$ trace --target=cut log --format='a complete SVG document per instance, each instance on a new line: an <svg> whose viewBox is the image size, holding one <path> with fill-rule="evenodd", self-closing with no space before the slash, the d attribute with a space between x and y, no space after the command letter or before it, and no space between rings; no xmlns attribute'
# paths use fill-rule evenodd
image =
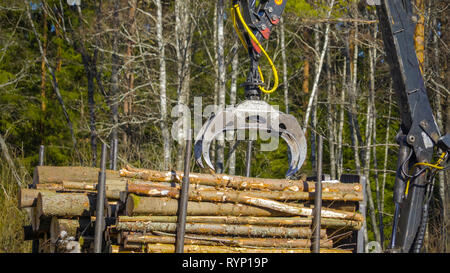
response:
<svg viewBox="0 0 450 273"><path fill-rule="evenodd" d="M311 253L310 249L306 248L285 249L279 248L245 248L239 247L217 246L188 245L184 245L184 253ZM146 249L147 253L174 253L175 249L175 245L165 244L147 244ZM351 253L351 250L335 249L320 249L320 253Z"/></svg>
<svg viewBox="0 0 450 273"><path fill-rule="evenodd" d="M304 207L289 205L267 199L249 198L244 198L244 202L251 205L204 202L188 202L188 215L207 215L211 216L215 215L238 216L285 216L289 215L312 216L313 208ZM145 215L176 215L178 208L178 201L170 198L144 197L130 194L127 200L126 211L128 216ZM363 221L362 215L358 213L328 209L321 209L322 217L329 218L355 220Z"/></svg>
<svg viewBox="0 0 450 273"><path fill-rule="evenodd" d="M111 249L110 252L113 253L142 253L142 249L138 250L125 249L123 246L119 245L111 245Z"/></svg>
<svg viewBox="0 0 450 273"><path fill-rule="evenodd" d="M35 185L35 189L41 190L45 190L58 191L64 190L62 184L58 184L49 183L45 184L37 184Z"/></svg>
<svg viewBox="0 0 450 273"><path fill-rule="evenodd" d="M188 204L187 215L218 215L241 216L287 216L289 214L251 206L239 204L203 202L197 202L189 201ZM143 197L132 194L130 194L127 199L126 206L126 216L153 215L177 215L178 207L178 201L170 198L147 197Z"/></svg>
<svg viewBox="0 0 450 273"><path fill-rule="evenodd" d="M35 169L34 176L33 180L38 184L51 183L56 184L60 184L65 181L80 182L84 182L97 183L98 179L98 175L100 170L99 168L81 167L66 167L44 166L37 166ZM115 183L111 181L115 181L118 183L125 183L125 179L121 178L118 172L110 170L106 170L106 179L113 183Z"/></svg>
<svg viewBox="0 0 450 273"><path fill-rule="evenodd" d="M186 235L184 241L185 245L199 245L220 246L227 245L225 246L244 247L259 247L282 248L309 248L311 245L311 240L305 239L291 239L269 238L248 238L226 237L201 236L195 235ZM175 244L176 238L175 236L167 236L145 235L136 233L125 235L125 244L129 243L140 244ZM334 243L330 240L320 240L321 247L326 248L331 248Z"/></svg>
<svg viewBox="0 0 450 273"><path fill-rule="evenodd" d="M50 196L39 194L38 197L36 209L39 217L43 215L49 217L53 216L62 217L67 217L88 216L93 215L95 208L96 201L94 195L83 193L58 193L58 194Z"/></svg>
<svg viewBox="0 0 450 273"><path fill-rule="evenodd" d="M287 228L283 227L257 226L245 225L235 225L213 224L186 223L186 233L209 235L239 236L258 237L272 237L274 236L286 238L310 238L312 233L310 228L306 227ZM175 232L177 224L173 223L140 222L118 222L115 227L119 231L125 231L140 232L142 233L155 231L168 232ZM326 240L326 229L321 229L321 238Z"/></svg>
<svg viewBox="0 0 450 273"><path fill-rule="evenodd" d="M189 196L190 200L201 201L230 202L239 202L237 200L245 196L249 196L259 198L263 198L282 201L314 200L314 193L304 192L280 191L245 191L227 190L223 189L219 190L214 190L210 188L202 189L191 189L189 191ZM129 181L127 185L127 192L156 197L161 197L165 196L173 198L179 198L179 188L162 186L153 184L145 184ZM337 201L362 201L363 196L361 192L354 191L356 192L324 192L322 196L322 200Z"/></svg>
<svg viewBox="0 0 450 273"><path fill-rule="evenodd" d="M19 190L18 199L18 207L21 208L31 207L35 207L37 203L37 198L39 193L41 193L44 195L55 195L56 193L55 191L47 190L41 190L24 188L20 188Z"/></svg>
<svg viewBox="0 0 450 273"><path fill-rule="evenodd" d="M299 180L277 179L251 178L253 177L232 176L223 174L212 174L190 173L189 180L191 184L199 184L220 187L229 187L241 190L269 190L282 191L284 190L298 192L298 191L311 192L315 192L315 182L310 182ZM124 177L135 178L151 181L169 182L173 181L181 183L184 173L171 171L166 172L142 169L136 169L126 165L126 169L120 170L120 176ZM362 186L358 183L353 184L347 183L323 183L323 192L331 192L348 191L352 192L357 191L362 191Z"/></svg>
<svg viewBox="0 0 450 273"><path fill-rule="evenodd" d="M263 217L241 216L187 216L186 221L189 223L210 223L214 224L247 225L279 226L310 226L312 223L312 217ZM177 223L177 216L136 216L132 217L126 216L118 216L118 222L156 222ZM359 230L363 222L359 221L325 218L321 218L321 223L322 227L331 228L345 228Z"/></svg>
<svg viewBox="0 0 450 273"><path fill-rule="evenodd" d="M67 181L63 181L62 184L64 189L71 190L69 189L76 190L85 190L96 191L97 189L97 183L76 182ZM126 181L118 181L121 183L111 183L111 181L110 180L110 184L106 185L106 191L126 191Z"/></svg>

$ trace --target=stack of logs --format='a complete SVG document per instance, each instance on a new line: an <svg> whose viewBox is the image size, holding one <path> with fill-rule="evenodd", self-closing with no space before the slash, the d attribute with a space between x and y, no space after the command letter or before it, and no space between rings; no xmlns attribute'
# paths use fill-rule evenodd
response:
<svg viewBox="0 0 450 273"><path fill-rule="evenodd" d="M297 253L310 252L312 232L311 228L314 205L315 181L252 178L228 175L191 173L189 195L184 252L189 253ZM127 167L118 172L106 171L106 195L107 199L106 226L104 235L106 252L175 252L178 204L183 173L171 171L165 172ZM39 240L40 252L93 252L97 182L99 169L82 167L60 167L38 166L34 174L33 189L21 189L19 196L19 207L29 209L32 225L24 228L26 240ZM323 182L323 202L321 228L321 252L351 252L355 246L348 243L355 231L361 228L364 218L356 211L363 196L361 184L351 184Z"/></svg>

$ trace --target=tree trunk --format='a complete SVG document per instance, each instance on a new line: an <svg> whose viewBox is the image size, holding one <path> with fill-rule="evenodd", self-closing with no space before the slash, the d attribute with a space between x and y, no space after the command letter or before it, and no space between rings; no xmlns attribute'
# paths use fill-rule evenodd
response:
<svg viewBox="0 0 450 273"><path fill-rule="evenodd" d="M414 42L416 51L417 58L422 72L422 74L424 70L425 50L425 0L415 0L415 5L417 9L416 8L417 21L414 38Z"/></svg>
<svg viewBox="0 0 450 273"><path fill-rule="evenodd" d="M230 106L235 106L236 104L237 84L239 69L239 56L237 51L233 57L232 64L231 80L230 99ZM229 161L229 174L231 175L235 175L236 173L236 152L234 151L230 154ZM236 139L236 135L233 131L232 134L232 141L230 141L230 151L235 146L236 142L235 137ZM239 42L237 38L233 39L235 40L234 46L237 48L239 44Z"/></svg>
<svg viewBox="0 0 450 273"><path fill-rule="evenodd" d="M392 98L392 86L390 83L389 92L389 98L388 115L388 119L387 119L385 143L384 160L383 172L383 176L381 188L381 193L379 211L381 220L384 213L385 188L387 175L388 154L389 150L390 134L390 123L392 106L391 102ZM382 223L380 220L380 225L381 227Z"/></svg>
<svg viewBox="0 0 450 273"><path fill-rule="evenodd" d="M224 109L225 107L226 72L225 61L225 54L224 49L225 45L224 36L224 0L219 0L217 4L217 52L218 74L218 105L219 109ZM224 138L224 134L222 134L217 137L217 144L216 167L217 173L222 173L224 169L224 147L225 143Z"/></svg>
<svg viewBox="0 0 450 273"><path fill-rule="evenodd" d="M342 82L340 104L339 118L337 146L337 157L338 159L337 176L339 180L343 172L343 137L344 131L345 109L346 99L345 95L347 88L347 74L349 58L348 54L344 54L345 56L345 60L343 65L342 76Z"/></svg>
<svg viewBox="0 0 450 273"><path fill-rule="evenodd" d="M164 157L163 164L163 170L169 170L171 162L171 137L169 133L167 117L167 106L166 75L165 44L164 40L163 31L163 24L162 5L161 0L156 0L157 12L157 21L156 26L157 32L157 36L159 51L159 66L160 64L159 73L160 102L161 120L161 128L163 143L163 153Z"/></svg>
<svg viewBox="0 0 450 273"><path fill-rule="evenodd" d="M287 62L286 51L285 30L285 23L283 17L282 17L280 23L281 21L280 35L281 33L281 51L282 55L283 71L283 85L284 95L285 113L288 114L289 112L289 90L288 75Z"/></svg>
<svg viewBox="0 0 450 273"><path fill-rule="evenodd" d="M363 175L367 178L367 184L366 188L367 192L368 202L370 210L370 215L373 231L375 236L375 240L382 245L379 229L376 219L376 212L374 203L372 195L371 184L370 170L371 162L371 148L373 137L374 132L374 128L373 124L375 120L374 112L375 110L374 100L375 92L375 72L376 52L376 48L372 47L369 50L369 57L370 83L369 94L367 103L366 128L366 143L364 165ZM379 190L376 186L377 192L377 198L379 195ZM376 31L374 36L376 40Z"/></svg>
<svg viewBox="0 0 450 273"><path fill-rule="evenodd" d="M335 85L333 79L332 73L331 52L330 48L328 48L327 53L327 81L328 87L327 94L328 112L327 110L328 132L329 151L330 161L330 175L332 180L336 180L336 167L335 142L335 119L334 121L335 111Z"/></svg>
<svg viewBox="0 0 450 273"><path fill-rule="evenodd" d="M95 98L95 89L94 85L95 71L94 67L96 63L97 54L95 52L92 57L90 55L87 51L83 44L81 36L78 42L74 42L75 46L80 53L82 57L82 61L84 66L87 80L87 89L89 113L89 126L91 138L91 154L92 152L91 165L92 167L96 167L97 159L97 141L96 118L96 106L94 96ZM81 21L81 14L80 19Z"/></svg>
<svg viewBox="0 0 450 273"><path fill-rule="evenodd" d="M358 29L356 24L353 33L353 37L351 38L352 42L349 48L350 64L350 76L351 84L349 84L349 90L350 110L348 111L350 127L351 136L354 153L355 168L358 175L361 175L361 165L359 149L360 138L358 137L359 133L359 128L357 112L357 100L356 102L357 94L357 79L358 57L358 45L357 41L358 37Z"/></svg>
<svg viewBox="0 0 450 273"><path fill-rule="evenodd" d="M128 37L126 53L126 58L128 63L125 74L127 89L128 93L123 100L123 111L124 117L129 121L132 114L133 108L132 104L133 102L133 97L132 97L134 86L134 74L132 65L133 53L133 49L134 43L131 37ZM136 23L135 19L136 15L137 2L136 0L128 1L129 8L128 15L127 30L129 35L133 35L135 31L136 27ZM130 124L126 124L124 129L122 133L122 141L124 147L128 147L131 142L129 140L132 131L130 127Z"/></svg>
<svg viewBox="0 0 450 273"><path fill-rule="evenodd" d="M44 56L42 57L41 64L41 119L40 124L41 140L42 145L43 143L45 134L44 119L45 121L46 111L46 67L44 55L45 57L47 54L48 33L47 18L48 17L45 7L43 10L42 8L43 16L43 52Z"/></svg>
<svg viewBox="0 0 450 273"><path fill-rule="evenodd" d="M191 2L187 0L182 0L178 1L175 1L175 22L176 52L177 53L178 87L177 93L178 95L178 104L181 106L189 106L190 86L191 57L192 53L191 45L193 32L193 28L190 16L191 16ZM177 133L179 139L176 163L176 170L183 170L183 165L185 142L183 137L186 133L181 129L185 126L180 126Z"/></svg>
<svg viewBox="0 0 450 273"><path fill-rule="evenodd" d="M73 126L72 122L66 108L64 101L60 92L58 83L56 79L56 76L45 54L41 41L34 24L31 14L29 4L27 1L24 1L26 7L26 11L27 17L37 41L40 53L43 60L52 77L52 85L56 95L59 103L61 106L64 115L67 122L72 139L73 147L74 151L77 156L79 160L80 164L82 164L82 158L77 146L77 141L74 133Z"/></svg>
<svg viewBox="0 0 450 273"><path fill-rule="evenodd" d="M111 83L110 96L110 103L112 126L110 138L112 143L117 143L118 139L119 113L119 106L118 108L119 100L118 96L120 92L119 85L119 71L120 67L119 46L119 17L118 15L120 7L120 0L115 0L114 4L113 19L113 23L114 33L112 39L112 55L111 74L110 79Z"/></svg>
<svg viewBox="0 0 450 273"><path fill-rule="evenodd" d="M305 133L306 135L309 122L310 113L312 109L312 105L316 96L317 91L318 89L319 81L323 64L326 52L327 52L328 44L329 40L330 24L326 24L324 43L321 53L318 65L317 66L318 70L316 73L313 86L311 93L306 111L303 129L304 127ZM331 0L330 7L328 13L327 18L330 18L331 14L334 4L334 0Z"/></svg>

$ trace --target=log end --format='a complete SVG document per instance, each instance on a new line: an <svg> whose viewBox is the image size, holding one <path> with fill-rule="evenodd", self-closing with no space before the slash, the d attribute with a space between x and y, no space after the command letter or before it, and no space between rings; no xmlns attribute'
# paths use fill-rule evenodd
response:
<svg viewBox="0 0 450 273"><path fill-rule="evenodd" d="M126 209L125 209L127 217L128 216L133 216L134 208L137 207L140 201L140 197L134 194L129 194L127 198L126 205Z"/></svg>

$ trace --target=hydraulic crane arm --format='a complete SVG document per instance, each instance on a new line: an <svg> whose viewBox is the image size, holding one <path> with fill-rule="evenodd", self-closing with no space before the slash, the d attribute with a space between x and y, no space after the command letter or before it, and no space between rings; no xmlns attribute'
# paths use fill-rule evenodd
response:
<svg viewBox="0 0 450 273"><path fill-rule="evenodd" d="M377 6L377 12L387 58L389 64L395 92L402 120L401 129L397 137L400 148L398 160L398 168L394 190L395 212L391 246L391 250L401 252L419 252L422 245L428 213L426 197L428 186L431 182L427 170L432 166L437 166L431 164L436 145L445 152L449 151L449 135L442 137L434 118L426 90L420 65L417 58L414 43L414 37L417 18L413 12L412 0L380 0ZM407 173L410 168L414 171L412 175Z"/></svg>
<svg viewBox="0 0 450 273"><path fill-rule="evenodd" d="M276 90L278 82L275 68L268 55L266 55L274 71L275 81L275 86L269 91L265 90L262 86L264 82L259 66L259 61L262 55L267 54L261 44L270 37L273 28L280 23L281 17L286 5L287 0L261 0L258 6L255 0L233 0L233 5L232 12L236 12L238 19L236 24L247 31L240 37L248 51L251 62L250 68L245 85L245 95L247 99L259 99L261 91L266 91L266 93L270 93ZM237 28L238 33L240 33L239 29Z"/></svg>

